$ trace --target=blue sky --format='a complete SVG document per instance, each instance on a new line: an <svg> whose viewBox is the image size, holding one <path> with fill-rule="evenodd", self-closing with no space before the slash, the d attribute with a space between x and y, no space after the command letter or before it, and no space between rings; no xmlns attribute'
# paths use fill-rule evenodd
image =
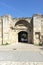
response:
<svg viewBox="0 0 43 65"><path fill-rule="evenodd" d="M34 14L43 14L43 0L0 0L0 16L4 15L5 14L9 14L13 17L30 17Z"/></svg>

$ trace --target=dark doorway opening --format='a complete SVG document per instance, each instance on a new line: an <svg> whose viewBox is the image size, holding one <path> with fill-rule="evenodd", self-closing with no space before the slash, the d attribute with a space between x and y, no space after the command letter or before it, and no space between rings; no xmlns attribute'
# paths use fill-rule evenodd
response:
<svg viewBox="0 0 43 65"><path fill-rule="evenodd" d="M22 31L18 33L18 42L23 42L27 43L28 41L28 33L24 31Z"/></svg>

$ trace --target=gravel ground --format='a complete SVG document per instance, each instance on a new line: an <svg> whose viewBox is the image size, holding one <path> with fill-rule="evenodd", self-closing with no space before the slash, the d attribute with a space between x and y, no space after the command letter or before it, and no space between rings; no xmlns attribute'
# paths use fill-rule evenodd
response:
<svg viewBox="0 0 43 65"><path fill-rule="evenodd" d="M43 65L43 62L16 62L6 61L2 61L1 60L0 65Z"/></svg>
<svg viewBox="0 0 43 65"><path fill-rule="evenodd" d="M43 46L35 46L30 44L26 44L22 43L24 44L19 43L18 44L14 44L5 46L4 44L4 46L0 46L0 61L8 61L21 62L43 62Z"/></svg>
<svg viewBox="0 0 43 65"><path fill-rule="evenodd" d="M11 61L20 62L18 61L23 62L24 61L25 62L29 62L27 61L32 62L43 62L43 56L40 52L32 51L19 51L15 50L13 51L0 51L0 61Z"/></svg>

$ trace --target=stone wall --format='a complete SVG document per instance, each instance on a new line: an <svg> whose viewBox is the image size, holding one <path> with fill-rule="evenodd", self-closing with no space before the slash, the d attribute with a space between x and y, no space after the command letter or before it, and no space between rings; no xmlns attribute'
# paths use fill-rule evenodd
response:
<svg viewBox="0 0 43 65"><path fill-rule="evenodd" d="M35 44L40 44L41 35L43 27L42 29L42 27L43 23L41 26L41 21L43 18L41 15L37 15L33 16L33 40Z"/></svg>
<svg viewBox="0 0 43 65"><path fill-rule="evenodd" d="M2 18L0 16L0 44L2 44L3 39L2 41L3 34L2 36L3 31L2 27L4 27L2 25L3 21L2 23Z"/></svg>
<svg viewBox="0 0 43 65"><path fill-rule="evenodd" d="M12 44L18 43L18 33L21 31L26 31L28 34L28 43L30 43L30 42L35 44L39 44L41 41L39 40L43 40L43 16L41 15L33 15L33 17L32 18L26 17L28 18L13 18L9 15L4 15L6 16L1 16L0 19L0 44L3 44L1 43L6 44L7 43L11 44L14 43Z"/></svg>

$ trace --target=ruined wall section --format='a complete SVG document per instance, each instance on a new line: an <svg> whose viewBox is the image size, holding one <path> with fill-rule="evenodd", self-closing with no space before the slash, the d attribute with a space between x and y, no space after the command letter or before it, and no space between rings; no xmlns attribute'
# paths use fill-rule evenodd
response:
<svg viewBox="0 0 43 65"><path fill-rule="evenodd" d="M6 43L10 44L11 40L12 35L11 37L12 32L11 31L10 26L12 22L12 19L10 15L6 15L2 17L3 25L2 23L3 27L3 43L1 44L6 44Z"/></svg>
<svg viewBox="0 0 43 65"><path fill-rule="evenodd" d="M3 33L2 35L3 32L3 28L2 30L3 25L2 27L3 20L2 22L2 17L0 17L0 46L3 42L3 38L2 40L3 36Z"/></svg>
<svg viewBox="0 0 43 65"><path fill-rule="evenodd" d="M39 45L40 43L40 39L41 27L41 15L34 15L33 18L33 43Z"/></svg>

